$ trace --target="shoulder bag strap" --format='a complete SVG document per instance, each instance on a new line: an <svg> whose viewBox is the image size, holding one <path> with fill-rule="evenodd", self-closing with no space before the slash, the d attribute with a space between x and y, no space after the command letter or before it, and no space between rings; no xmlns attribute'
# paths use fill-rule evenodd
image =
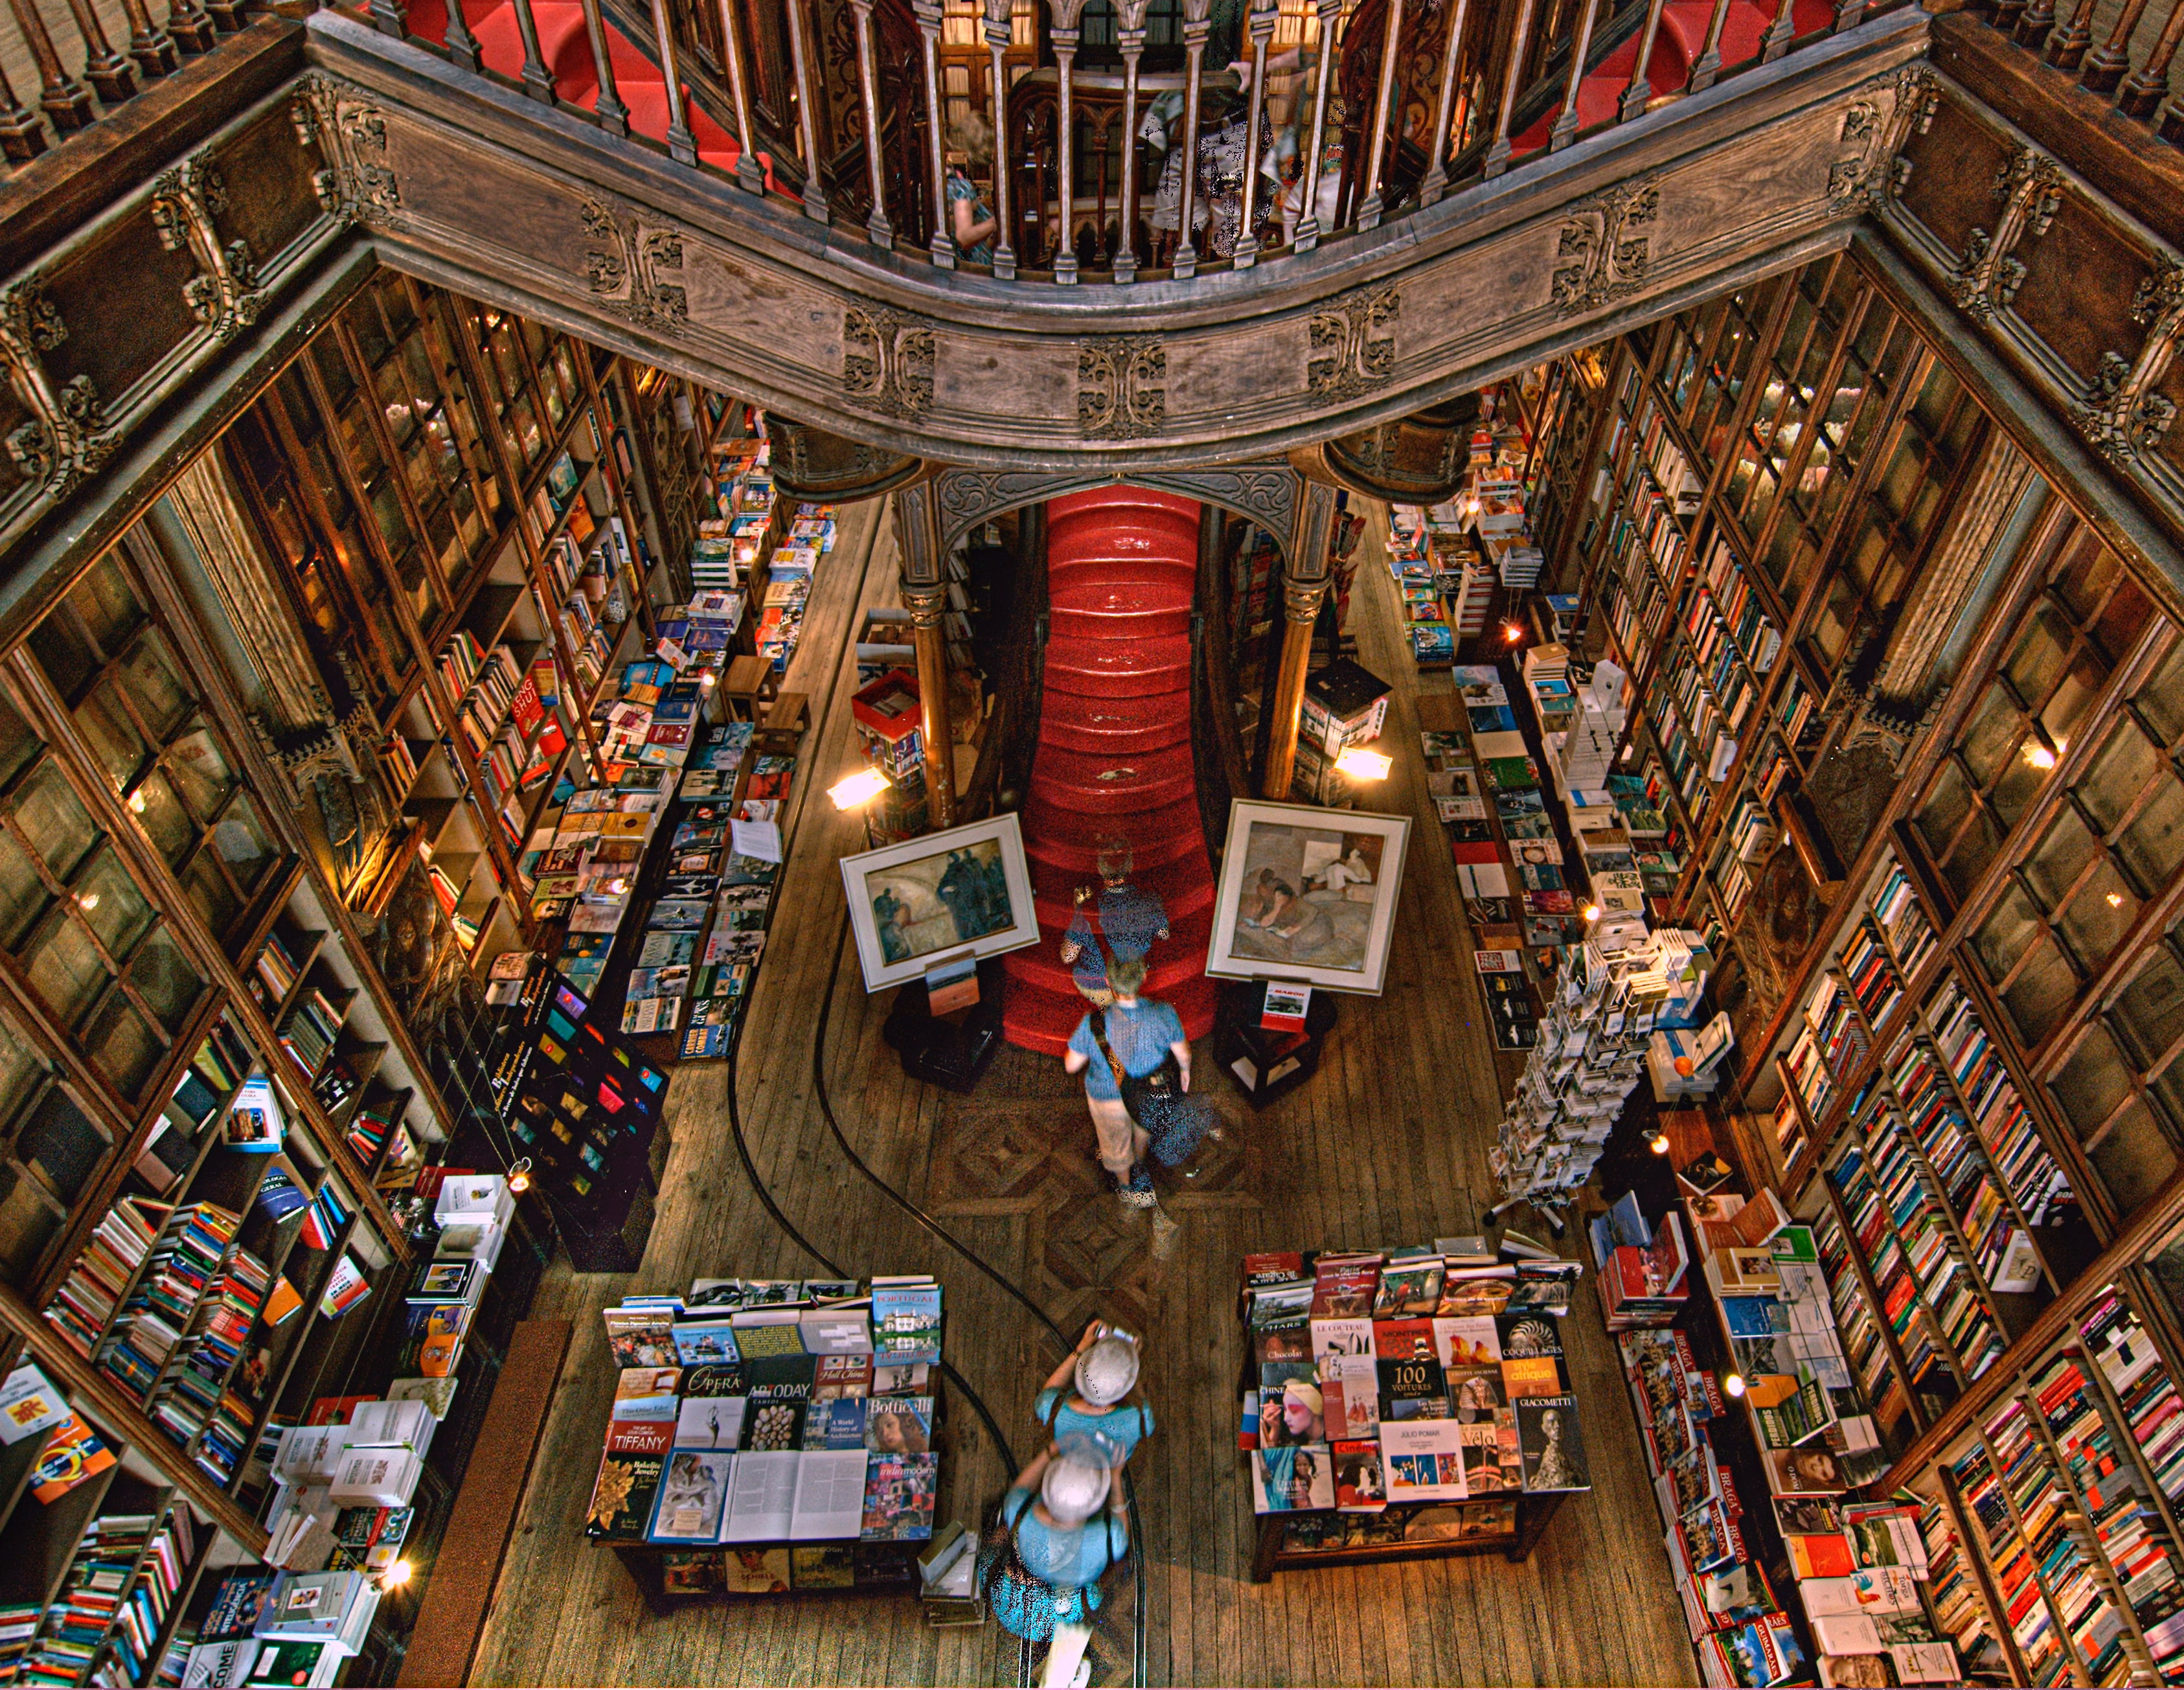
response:
<svg viewBox="0 0 2184 1690"><path fill-rule="evenodd" d="M1095 1008L1090 1012L1088 1020L1095 1044L1109 1066L1119 1090L1124 1086L1128 1077L1123 1065L1113 1051L1106 1036L1104 1009Z"/></svg>

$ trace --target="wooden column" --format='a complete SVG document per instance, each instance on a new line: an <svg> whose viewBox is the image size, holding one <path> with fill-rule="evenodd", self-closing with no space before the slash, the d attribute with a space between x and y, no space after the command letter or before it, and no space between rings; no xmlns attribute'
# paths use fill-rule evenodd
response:
<svg viewBox="0 0 2184 1690"><path fill-rule="evenodd" d="M949 711L948 672L944 622L947 605L946 582L940 545L937 504L931 480L921 479L894 489L889 499L898 553L902 605L911 612L925 748L928 824L936 829L953 825L956 815L951 724Z"/></svg>
<svg viewBox="0 0 2184 1690"><path fill-rule="evenodd" d="M1329 584L1328 569L1338 489L1330 481L1306 480L1292 556L1285 560L1284 582L1284 624L1280 658L1272 703L1272 726L1262 787L1262 797L1284 801L1290 796L1313 628Z"/></svg>
<svg viewBox="0 0 2184 1690"><path fill-rule="evenodd" d="M935 828L949 828L955 820L952 736L948 694L948 670L943 620L946 606L945 583L913 585L905 582L901 594L904 605L911 612L925 747L929 823Z"/></svg>

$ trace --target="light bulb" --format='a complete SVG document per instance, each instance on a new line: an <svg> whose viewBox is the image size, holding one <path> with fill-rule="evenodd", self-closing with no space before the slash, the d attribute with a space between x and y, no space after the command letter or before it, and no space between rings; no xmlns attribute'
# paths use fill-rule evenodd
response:
<svg viewBox="0 0 2184 1690"><path fill-rule="evenodd" d="M1601 906L1596 904L1587 904L1582 911L1583 918L1588 922L1598 919L1602 912Z"/></svg>
<svg viewBox="0 0 2184 1690"><path fill-rule="evenodd" d="M397 1559L384 1569L382 1575L382 1582L384 1587L398 1587L408 1584L414 1574L412 1565L405 1559Z"/></svg>
<svg viewBox="0 0 2184 1690"><path fill-rule="evenodd" d="M127 800L128 806L133 813L142 814L146 811L147 800L143 793L141 789L131 794Z"/></svg>
<svg viewBox="0 0 2184 1690"><path fill-rule="evenodd" d="M2123 902L2123 897L2120 893L2111 892L2106 895L2106 901L2111 907L2120 907Z"/></svg>
<svg viewBox="0 0 2184 1690"><path fill-rule="evenodd" d="M1669 1135L1664 1131L1658 1131L1649 1141L1650 1147L1654 1154L1667 1155L1672 1146Z"/></svg>
<svg viewBox="0 0 2184 1690"><path fill-rule="evenodd" d="M1520 642L1524 637L1524 631L1521 626L1513 622L1504 624L1504 638L1506 643L1513 645Z"/></svg>
<svg viewBox="0 0 2184 1690"><path fill-rule="evenodd" d="M518 1159L510 1168L508 1180L508 1188L512 1194L519 1195L528 1190L532 1183L530 1173L531 1162L529 1157L526 1157Z"/></svg>
<svg viewBox="0 0 2184 1690"><path fill-rule="evenodd" d="M1378 780L1386 778L1393 766L1390 756L1359 747L1349 747L1341 751L1334 761L1337 770L1355 779Z"/></svg>
<svg viewBox="0 0 2184 1690"><path fill-rule="evenodd" d="M86 912L95 910L100 903L101 895L95 891L79 895L77 901L81 908Z"/></svg>
<svg viewBox="0 0 2184 1690"><path fill-rule="evenodd" d="M887 789L890 784L886 775L878 768L868 767L852 772L828 789L828 796L838 811L849 811L868 802Z"/></svg>
<svg viewBox="0 0 2184 1690"><path fill-rule="evenodd" d="M2038 740L2026 741L2023 750L2024 759L2028 765L2038 770L2050 770L2056 767L2058 761L2057 752Z"/></svg>
<svg viewBox="0 0 2184 1690"><path fill-rule="evenodd" d="M1741 1374L1732 1371L1722 1375L1721 1382L1724 1391L1731 1397L1741 1397L1745 1394L1747 1387L1746 1381Z"/></svg>

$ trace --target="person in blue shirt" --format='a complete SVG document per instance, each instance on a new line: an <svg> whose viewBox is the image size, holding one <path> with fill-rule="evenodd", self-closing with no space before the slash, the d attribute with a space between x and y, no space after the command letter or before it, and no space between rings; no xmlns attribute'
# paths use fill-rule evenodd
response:
<svg viewBox="0 0 2184 1690"><path fill-rule="evenodd" d="M1153 1428L1153 1414L1142 1399L1132 1400L1140 1372L1137 1341L1116 1332L1103 1321L1091 1321L1076 1349L1055 1369L1034 1402L1034 1418L1057 1440L1072 1432L1092 1437L1113 1452L1112 1464L1119 1469Z"/></svg>
<svg viewBox="0 0 2184 1690"><path fill-rule="evenodd" d="M1188 1093L1190 1076L1190 1049L1178 1012L1167 1004L1137 996L1145 975L1144 961L1116 958L1106 970L1114 1000L1103 1009L1095 1008L1079 1021L1064 1055L1065 1072L1084 1076L1087 1101L1097 1137L1100 1160L1114 1181L1114 1191L1127 1208L1152 1208L1157 1199L1145 1159L1151 1144L1149 1133L1132 1118L1123 1103L1115 1068L1134 1078L1150 1077L1172 1056L1178 1067L1178 1090Z"/></svg>
<svg viewBox="0 0 2184 1690"><path fill-rule="evenodd" d="M1112 834L1100 840L1097 865L1102 884L1092 910L1085 907L1094 896L1092 888L1080 887L1075 894L1072 919L1060 948L1060 961L1072 968L1073 981L1080 993L1095 1004L1106 1005L1112 995L1106 971L1111 958L1144 961L1154 942L1169 938L1168 918L1160 897L1131 884L1131 850L1127 838Z"/></svg>
<svg viewBox="0 0 2184 1690"><path fill-rule="evenodd" d="M1028 1466L1002 1498L999 1522L1011 1538L1022 1569L1045 1588L1051 1599L1051 1615L1023 1610L1018 1604L995 1600L993 1612L1006 1627L1042 1641L1048 1628L1087 1625L1103 1601L1099 1580L1129 1553L1127 1513L1121 1497L1114 1492L1112 1473L1094 1451L1072 1439L1049 1447ZM999 1558L981 1553L981 1582L990 1587Z"/></svg>

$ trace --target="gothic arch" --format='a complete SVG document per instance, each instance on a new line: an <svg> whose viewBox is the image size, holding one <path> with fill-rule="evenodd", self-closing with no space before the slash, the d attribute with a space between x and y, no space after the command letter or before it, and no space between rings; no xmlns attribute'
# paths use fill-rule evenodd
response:
<svg viewBox="0 0 2184 1690"><path fill-rule="evenodd" d="M1056 472L946 469L934 477L942 556L975 525L1001 513L1071 493L1112 485L1122 481L1208 503L1253 521L1273 535L1285 556L1296 555L1295 538L1304 490L1303 478L1285 463L1268 460L1218 469L1133 473L1125 477L1098 471Z"/></svg>

